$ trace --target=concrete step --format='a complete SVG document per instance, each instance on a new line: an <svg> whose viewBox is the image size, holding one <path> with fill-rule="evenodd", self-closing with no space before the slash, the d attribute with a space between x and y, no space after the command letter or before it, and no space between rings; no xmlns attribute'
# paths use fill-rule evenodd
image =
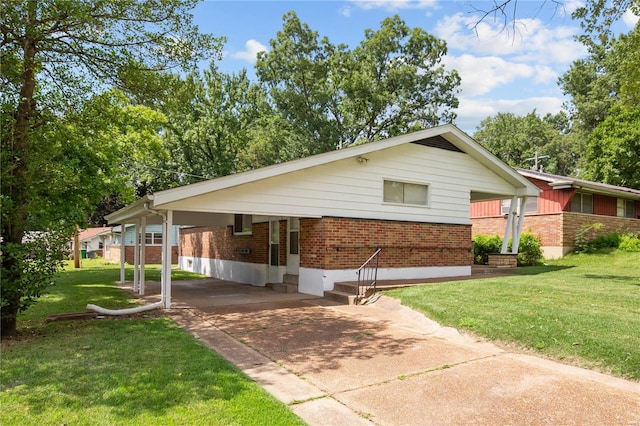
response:
<svg viewBox="0 0 640 426"><path fill-rule="evenodd" d="M352 294L356 294L357 287L357 283L347 282L335 282L334 285L334 290L348 293Z"/></svg>
<svg viewBox="0 0 640 426"><path fill-rule="evenodd" d="M271 283L267 285L275 291L283 293L298 293L298 285L296 284L280 283Z"/></svg>
<svg viewBox="0 0 640 426"><path fill-rule="evenodd" d="M346 304L347 305L351 305L355 304L355 295L352 293L348 293L340 291L332 290L334 291L324 291L324 298L340 303Z"/></svg>
<svg viewBox="0 0 640 426"><path fill-rule="evenodd" d="M283 282L286 284L293 284L298 285L299 283L299 275L287 274L286 273L283 277Z"/></svg>

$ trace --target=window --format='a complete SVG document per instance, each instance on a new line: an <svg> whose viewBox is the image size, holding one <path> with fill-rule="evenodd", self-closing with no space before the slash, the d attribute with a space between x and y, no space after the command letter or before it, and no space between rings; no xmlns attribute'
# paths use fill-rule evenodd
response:
<svg viewBox="0 0 640 426"><path fill-rule="evenodd" d="M252 215L235 214L234 219L234 234L251 234L252 230Z"/></svg>
<svg viewBox="0 0 640 426"><path fill-rule="evenodd" d="M149 232L145 233L145 245L161 245L163 240L162 235L161 233L157 232Z"/></svg>
<svg viewBox="0 0 640 426"><path fill-rule="evenodd" d="M289 218L289 255L299 255L299 218Z"/></svg>
<svg viewBox="0 0 640 426"><path fill-rule="evenodd" d="M577 192L572 199L571 204L571 212L585 213L589 214L593 214L593 198L592 194L589 194Z"/></svg>
<svg viewBox="0 0 640 426"><path fill-rule="evenodd" d="M628 200L617 198L617 216L619 217L634 218L635 208L634 204L635 204L633 200Z"/></svg>
<svg viewBox="0 0 640 426"><path fill-rule="evenodd" d="M428 186L423 184L419 184L384 180L383 197L384 202L391 203L422 205L426 206L428 203Z"/></svg>
<svg viewBox="0 0 640 426"><path fill-rule="evenodd" d="M524 210L525 214L528 213L537 213L538 209L538 197L528 197L525 206ZM509 213L511 205L511 199L506 199L501 201L501 214L506 215ZM519 210L517 213L519 214Z"/></svg>

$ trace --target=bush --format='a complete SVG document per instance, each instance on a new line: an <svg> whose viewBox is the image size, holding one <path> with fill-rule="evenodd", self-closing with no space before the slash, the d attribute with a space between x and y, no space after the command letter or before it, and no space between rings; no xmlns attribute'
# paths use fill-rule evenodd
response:
<svg viewBox="0 0 640 426"><path fill-rule="evenodd" d="M620 242L618 247L621 251L630 252L640 252L640 233L636 234L632 233L628 233L620 236Z"/></svg>
<svg viewBox="0 0 640 426"><path fill-rule="evenodd" d="M501 249L502 243L502 238L497 235L484 235L480 234L475 236L473 240L474 244L474 263L477 264L484 265L488 263L488 255L492 253L499 253Z"/></svg>
<svg viewBox="0 0 640 426"><path fill-rule="evenodd" d="M541 240L530 232L525 232L521 234L517 260L518 266L535 266L542 257L541 244ZM511 240L509 245L511 247Z"/></svg>
<svg viewBox="0 0 640 426"><path fill-rule="evenodd" d="M517 260L519 266L531 266L536 265L538 261L542 258L541 243L540 239L536 237L530 232L524 232L521 235ZM494 253L500 253L502 245L502 238L498 235L485 235L479 234L474 237L474 263L484 265L488 264L488 255ZM512 245L511 239L508 246L510 251Z"/></svg>
<svg viewBox="0 0 640 426"><path fill-rule="evenodd" d="M603 248L615 248L619 247L621 240L622 234L615 232L601 235L597 237L588 243L588 245L591 250L595 250Z"/></svg>

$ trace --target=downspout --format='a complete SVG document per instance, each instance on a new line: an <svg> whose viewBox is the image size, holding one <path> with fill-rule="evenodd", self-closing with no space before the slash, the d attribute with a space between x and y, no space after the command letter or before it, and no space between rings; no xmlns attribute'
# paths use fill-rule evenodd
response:
<svg viewBox="0 0 640 426"><path fill-rule="evenodd" d="M108 309L95 305L91 304L87 304L86 308L94 311L101 314L114 316L123 315L133 314L163 307L163 302L157 302L152 304L130 308L115 310Z"/></svg>

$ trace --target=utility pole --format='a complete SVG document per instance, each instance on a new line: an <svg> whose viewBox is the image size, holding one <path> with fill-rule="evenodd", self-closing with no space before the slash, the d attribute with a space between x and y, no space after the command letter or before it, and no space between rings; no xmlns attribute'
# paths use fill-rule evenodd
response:
<svg viewBox="0 0 640 426"><path fill-rule="evenodd" d="M532 170L542 172L543 170L543 166L539 164L539 160L544 159L550 158L550 156L548 155L538 155L538 153L536 150L535 155L535 156L530 158L526 158L525 161L534 161L534 163L532 167Z"/></svg>

